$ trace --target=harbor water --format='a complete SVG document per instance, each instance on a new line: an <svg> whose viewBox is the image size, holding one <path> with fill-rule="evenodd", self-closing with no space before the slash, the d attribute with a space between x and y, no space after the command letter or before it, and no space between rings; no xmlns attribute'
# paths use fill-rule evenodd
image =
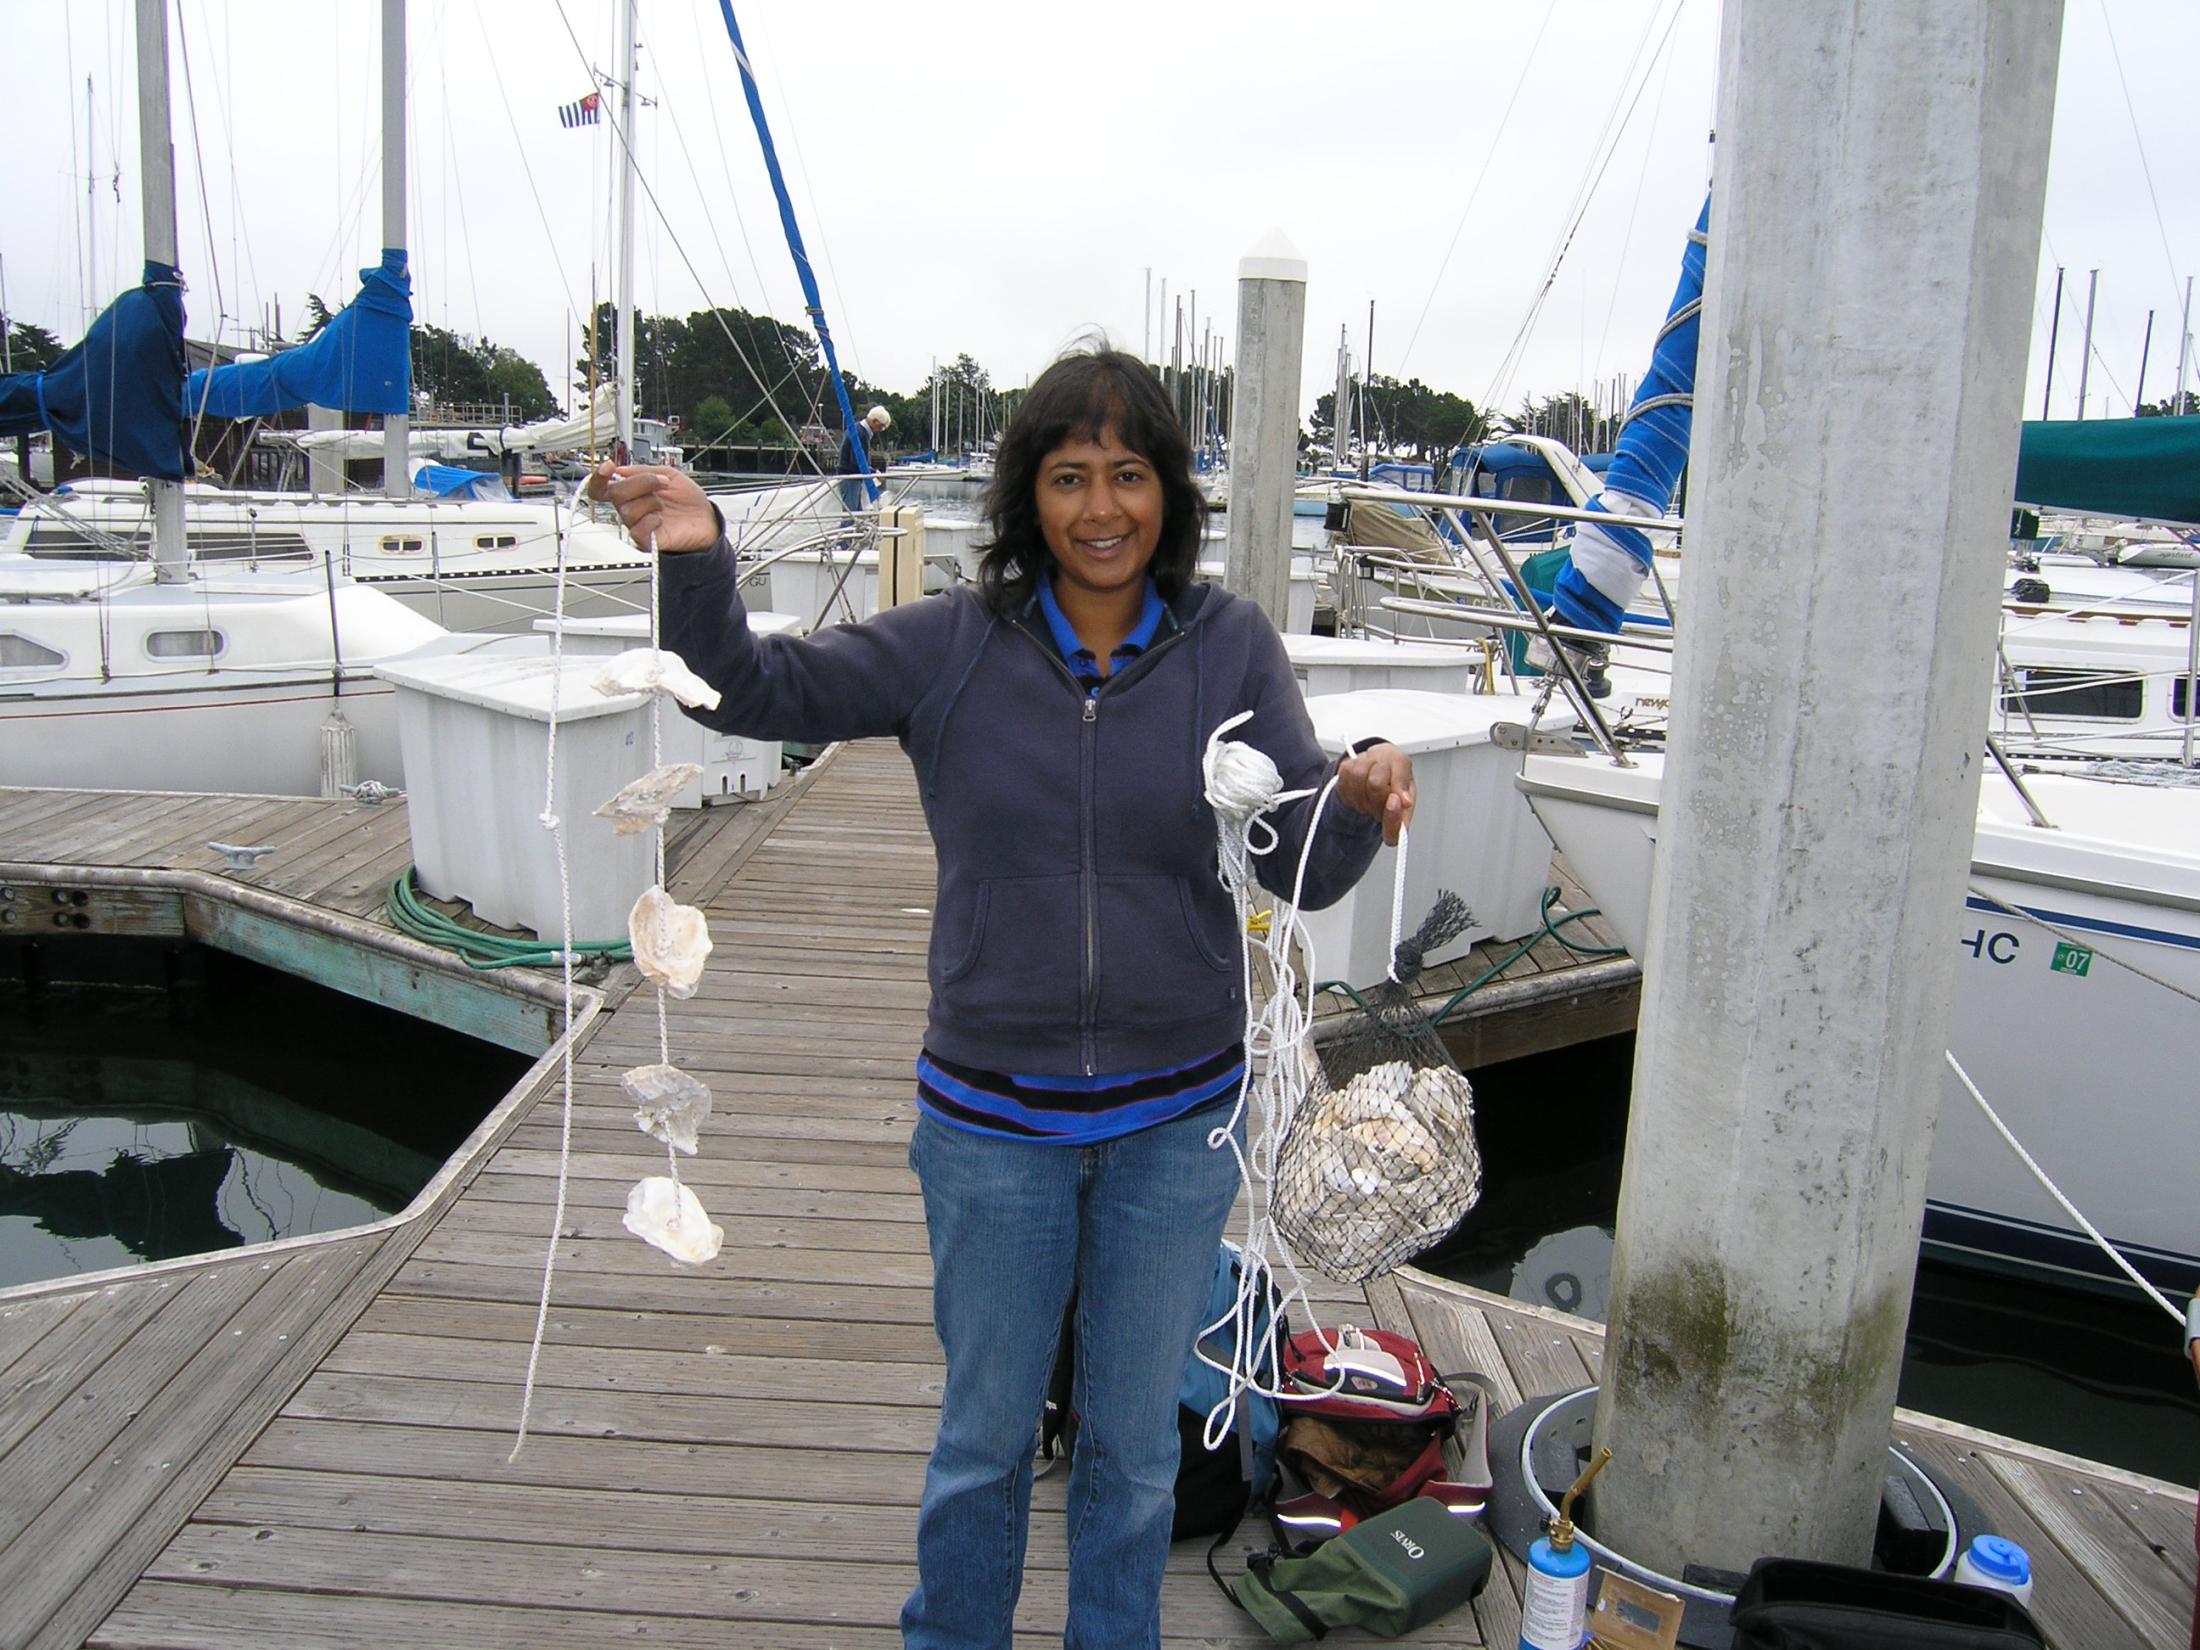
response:
<svg viewBox="0 0 2200 1650"><path fill-rule="evenodd" d="M157 940L0 941L0 1288L367 1224L403 1209L527 1069L529 1059L212 949Z"/></svg>
<svg viewBox="0 0 2200 1650"><path fill-rule="evenodd" d="M2200 1400L2177 1326L2135 1292L2069 1286L1927 1258L1918 1267L1898 1400L1905 1407L2183 1485L2200 1481ZM1631 1034L1474 1071L1477 1131L1484 1164L1484 1191L1479 1205L1442 1245L1417 1259L1423 1269L1499 1295L1604 1322L1634 1049Z"/></svg>

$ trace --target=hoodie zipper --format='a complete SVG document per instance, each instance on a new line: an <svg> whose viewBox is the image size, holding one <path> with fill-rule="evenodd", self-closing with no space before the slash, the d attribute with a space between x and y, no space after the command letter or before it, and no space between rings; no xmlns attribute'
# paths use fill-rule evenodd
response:
<svg viewBox="0 0 2200 1650"><path fill-rule="evenodd" d="M1083 935L1083 972L1079 1034L1082 1072L1087 1077L1097 1075L1097 996L1098 990L1097 923L1098 889L1096 826L1097 784L1097 721L1100 696L1114 683L1131 676L1185 635L1181 628L1150 647L1121 672L1102 679L1098 687L1089 691L1054 648L1018 624L1015 628L1044 653L1082 703L1080 730L1080 792L1086 801L1080 812L1080 916Z"/></svg>

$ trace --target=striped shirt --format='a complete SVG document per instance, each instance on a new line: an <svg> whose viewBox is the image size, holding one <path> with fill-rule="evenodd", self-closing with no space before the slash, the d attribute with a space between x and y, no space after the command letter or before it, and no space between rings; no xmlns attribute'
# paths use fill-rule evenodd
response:
<svg viewBox="0 0 2200 1650"><path fill-rule="evenodd" d="M1061 1144L1093 1144L1166 1122L1233 1097L1244 1076L1244 1045L1240 1042L1180 1066L1132 1073L1058 1076L998 1073L957 1065L924 1050L917 1063L918 1106L940 1122L977 1132ZM1104 683L1093 652L1083 645L1046 581L1033 599L1067 665L1091 695ZM1150 647L1172 617L1149 577L1139 620L1130 635L1111 653L1111 668L1118 668Z"/></svg>

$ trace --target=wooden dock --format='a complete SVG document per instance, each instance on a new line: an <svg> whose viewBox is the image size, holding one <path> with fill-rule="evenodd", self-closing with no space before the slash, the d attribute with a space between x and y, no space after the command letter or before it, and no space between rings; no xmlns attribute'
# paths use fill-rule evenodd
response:
<svg viewBox="0 0 2200 1650"><path fill-rule="evenodd" d="M714 1118L685 1174L728 1235L717 1262L684 1271L620 1229L626 1188L664 1163L618 1094L617 1073L656 1054L655 1002L618 969L576 1055L570 1188L528 1442L511 1458L564 1132L557 1061L540 1065L471 1168L392 1229L165 1267L129 1279L0 1293L0 1646L338 1650L391 1641L551 1650L621 1642L753 1650L889 1650L911 1575L914 1510L940 1386L919 1195L905 1162L933 859L906 765L889 745L846 746L770 802L710 814L675 859L675 891L708 907L716 951L700 994L671 1008L674 1057L713 1085ZM0 790L1 933L71 915L121 923L113 900L55 901L98 869L193 873L369 923L410 851L402 806ZM2193 1494L1903 1414L1896 1436L1982 1504L2035 1555L2037 1614L2064 1650L2183 1645L2194 1582ZM1416 1333L1442 1366L1484 1371L1503 1405L1593 1379L1598 1327L1406 1272L1322 1305ZM1173 1560L1163 1620L1174 1650L1269 1642L1216 1593L1190 1543ZM1065 1582L1058 1478L1040 1482L1018 1644L1058 1643ZM1610 1016L1627 969L1569 983L1570 956L1542 941L1519 995L1556 1015ZM1517 1634L1520 1572L1510 1561L1481 1598L1413 1642L1511 1647ZM228 872L207 839L277 845L257 871ZM1523 1037L1496 1017L1480 1032L1494 1049L1564 1035L1560 1020Z"/></svg>

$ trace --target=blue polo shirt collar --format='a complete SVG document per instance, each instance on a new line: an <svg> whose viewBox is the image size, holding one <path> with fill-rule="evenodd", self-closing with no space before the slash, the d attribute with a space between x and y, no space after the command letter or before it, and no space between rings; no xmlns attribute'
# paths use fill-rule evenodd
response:
<svg viewBox="0 0 2200 1650"><path fill-rule="evenodd" d="M1088 681L1101 681L1093 652L1085 647L1057 601L1051 579L1039 581L1037 601L1059 652L1075 676ZM1145 580L1143 601L1137 626L1113 652L1112 659L1117 664L1138 656L1152 645L1167 617L1167 609L1151 576Z"/></svg>

